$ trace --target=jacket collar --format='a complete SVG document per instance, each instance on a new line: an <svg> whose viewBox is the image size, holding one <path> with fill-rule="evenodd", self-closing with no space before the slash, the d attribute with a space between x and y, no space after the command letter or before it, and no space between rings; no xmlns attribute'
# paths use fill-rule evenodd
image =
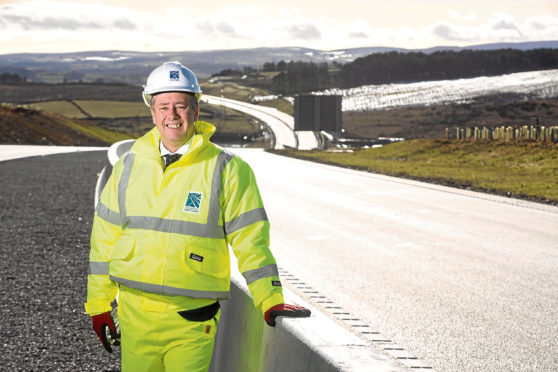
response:
<svg viewBox="0 0 558 372"><path fill-rule="evenodd" d="M161 136L156 126L147 133L136 141L130 150L130 152L149 158L160 159L161 154L159 148ZM192 144L189 150L186 154L188 156L204 148L209 143L211 136L215 133L216 129L212 124L204 121L197 121L195 124L195 132L192 140Z"/></svg>

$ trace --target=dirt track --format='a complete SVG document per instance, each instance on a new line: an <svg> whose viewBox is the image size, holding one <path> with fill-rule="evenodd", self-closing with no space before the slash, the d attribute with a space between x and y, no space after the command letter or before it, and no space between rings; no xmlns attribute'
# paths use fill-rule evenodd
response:
<svg viewBox="0 0 558 372"><path fill-rule="evenodd" d="M106 151L53 155L0 162L0 238L0 291L1 295L0 312L2 323L0 330L1 343L0 364L2 371L120 371L119 350L110 355L104 350L91 328L89 316L85 315L83 306L86 296L86 276L89 248L89 237L92 219L94 189L97 175L105 164Z"/></svg>

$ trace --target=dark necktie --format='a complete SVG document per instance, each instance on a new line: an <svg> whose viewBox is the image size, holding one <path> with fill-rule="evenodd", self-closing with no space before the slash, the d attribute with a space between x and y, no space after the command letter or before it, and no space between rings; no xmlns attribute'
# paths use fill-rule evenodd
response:
<svg viewBox="0 0 558 372"><path fill-rule="evenodd" d="M164 164L164 168L166 169L169 165L178 160L181 156L181 154L167 154L162 156Z"/></svg>

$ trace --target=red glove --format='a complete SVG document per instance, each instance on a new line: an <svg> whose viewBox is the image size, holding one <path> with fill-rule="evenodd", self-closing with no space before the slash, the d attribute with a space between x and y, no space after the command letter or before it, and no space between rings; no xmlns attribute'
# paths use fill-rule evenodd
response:
<svg viewBox="0 0 558 372"><path fill-rule="evenodd" d="M267 324L272 327L276 326L275 318L279 316L292 317L309 317L311 313L309 309L302 307L286 304L279 304L272 307L265 312L264 317Z"/></svg>
<svg viewBox="0 0 558 372"><path fill-rule="evenodd" d="M118 333L112 317L110 312L106 312L101 314L95 315L91 317L94 330L103 345L108 352L112 354L112 349L111 345L119 346L120 342L118 339L120 336Z"/></svg>

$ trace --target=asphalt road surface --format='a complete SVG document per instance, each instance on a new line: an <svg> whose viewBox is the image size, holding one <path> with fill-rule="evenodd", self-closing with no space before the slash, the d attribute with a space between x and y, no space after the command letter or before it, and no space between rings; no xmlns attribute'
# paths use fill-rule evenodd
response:
<svg viewBox="0 0 558 372"><path fill-rule="evenodd" d="M345 169L276 156L257 150L236 150L254 169L271 223L273 251L281 268L294 275L321 296L302 296L311 301L325 297L374 330L437 371L558 371L558 208L550 206Z"/></svg>

